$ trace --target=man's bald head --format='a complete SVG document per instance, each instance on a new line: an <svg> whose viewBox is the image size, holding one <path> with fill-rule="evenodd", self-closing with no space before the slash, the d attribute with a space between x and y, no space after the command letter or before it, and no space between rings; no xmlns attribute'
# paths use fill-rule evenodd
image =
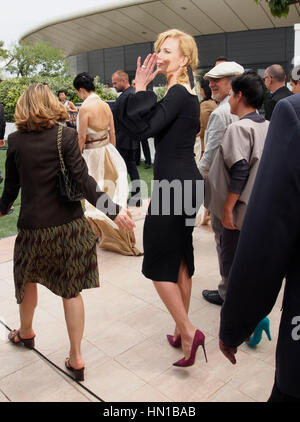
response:
<svg viewBox="0 0 300 422"><path fill-rule="evenodd" d="M274 64L265 69L264 76L265 85L267 89L274 93L277 90L285 85L286 78L286 74L282 66L277 64Z"/></svg>
<svg viewBox="0 0 300 422"><path fill-rule="evenodd" d="M283 83L282 82L286 83L285 82L286 78L286 74L282 66L277 64L276 64L269 66L265 71L268 76L272 77L275 81Z"/></svg>
<svg viewBox="0 0 300 422"><path fill-rule="evenodd" d="M123 70L118 70L111 76L117 76L121 79L125 80L125 81L129 82L129 77L127 73Z"/></svg>
<svg viewBox="0 0 300 422"><path fill-rule="evenodd" d="M127 73L123 70L118 70L112 74L112 84L114 88L115 88L117 92L123 92L130 86L129 83L129 77Z"/></svg>

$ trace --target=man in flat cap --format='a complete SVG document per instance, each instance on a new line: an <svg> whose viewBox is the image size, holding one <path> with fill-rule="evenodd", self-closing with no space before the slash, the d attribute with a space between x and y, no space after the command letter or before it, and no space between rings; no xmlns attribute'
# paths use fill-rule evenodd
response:
<svg viewBox="0 0 300 422"><path fill-rule="evenodd" d="M238 120L238 117L230 113L230 107L228 101L231 88L231 81L233 77L238 76L244 73L244 68L236 62L227 61L220 63L203 76L210 81L209 85L212 92L212 98L219 103L219 106L211 113L205 133L204 139L205 145L205 150L198 167L204 179L207 177L209 171L216 153L222 141L224 135L227 128L233 121ZM227 284L227 280L221 273L221 280L217 290L205 290L202 292L204 299L211 303L222 305L224 300ZM215 215L211 214L211 224L215 234L215 238L219 262L220 264L220 240L222 229L222 223Z"/></svg>

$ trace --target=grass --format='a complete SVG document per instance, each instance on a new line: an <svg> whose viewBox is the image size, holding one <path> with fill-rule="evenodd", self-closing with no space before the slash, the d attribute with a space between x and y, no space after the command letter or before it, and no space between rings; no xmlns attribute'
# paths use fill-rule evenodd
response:
<svg viewBox="0 0 300 422"><path fill-rule="evenodd" d="M20 196L20 192L14 204L14 212L7 216L0 219L0 238L1 238L17 234L17 222L19 214L21 201ZM5 167L6 149L0 149L0 169L2 172L2 177L5 177ZM4 187L4 180L0 185L0 198Z"/></svg>
<svg viewBox="0 0 300 422"><path fill-rule="evenodd" d="M21 204L20 193L14 204L14 212L10 215L7 216L0 219L0 238L15 235L17 232L17 222L20 210L20 202ZM138 170L140 177L142 181L142 198L148 198L151 194L151 182L153 178L153 167L150 169L145 169L143 164L138 166ZM0 169L2 172L2 176L5 177L5 166L6 150L0 148ZM1 197L4 185L4 181L0 185L0 197Z"/></svg>
<svg viewBox="0 0 300 422"><path fill-rule="evenodd" d="M137 167L141 181L142 198L145 199L150 197L151 196L152 188L151 183L153 179L153 166L149 169L145 169L143 164L142 164Z"/></svg>

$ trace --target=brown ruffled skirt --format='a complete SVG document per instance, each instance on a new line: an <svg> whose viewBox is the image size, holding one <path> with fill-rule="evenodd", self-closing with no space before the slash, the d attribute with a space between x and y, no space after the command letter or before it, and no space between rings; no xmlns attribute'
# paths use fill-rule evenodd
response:
<svg viewBox="0 0 300 422"><path fill-rule="evenodd" d="M40 283L57 295L67 299L75 297L84 289L99 287L99 275L98 270L95 237L85 217L82 217L69 223L60 226L54 227L34 229L19 229L18 235L16 239L14 251L14 269L15 291L17 303L21 303L24 297L25 286L27 282Z"/></svg>

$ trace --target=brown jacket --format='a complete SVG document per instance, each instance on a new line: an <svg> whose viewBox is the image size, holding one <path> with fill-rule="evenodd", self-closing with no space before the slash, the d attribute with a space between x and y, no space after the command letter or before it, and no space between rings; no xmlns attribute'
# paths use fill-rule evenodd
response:
<svg viewBox="0 0 300 422"><path fill-rule="evenodd" d="M58 125L40 132L15 132L8 137L8 148L6 162L6 173L4 189L0 202L0 212L5 215L17 197L21 187L21 206L18 223L18 228L41 228L61 225L83 216L83 210L80 202L70 203L64 203L60 201L57 185L57 175L60 168L59 156L56 144ZM114 219L120 210L119 206L113 203L107 195L99 189L96 182L88 173L88 169L79 149L76 131L71 128L63 127L62 147L65 164L78 188L92 205L97 206L111 218Z"/></svg>
<svg viewBox="0 0 300 422"><path fill-rule="evenodd" d="M211 114L215 109L218 105L214 100L210 99L209 100L205 100L201 102L200 107L200 124L201 130L200 128L201 148L201 149L203 153L205 148L204 141L204 136L208 121Z"/></svg>

